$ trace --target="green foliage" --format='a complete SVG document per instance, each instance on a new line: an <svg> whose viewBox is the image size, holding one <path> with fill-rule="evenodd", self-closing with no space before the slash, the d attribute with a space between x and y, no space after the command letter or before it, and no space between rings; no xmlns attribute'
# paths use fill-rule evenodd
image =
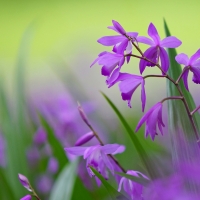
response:
<svg viewBox="0 0 200 200"><path fill-rule="evenodd" d="M64 200L70 200L72 196L73 189L77 174L76 171L77 171L78 159L72 162L67 164L63 169L56 180L52 189L51 192L49 199L52 200L59 200L57 199Z"/></svg>

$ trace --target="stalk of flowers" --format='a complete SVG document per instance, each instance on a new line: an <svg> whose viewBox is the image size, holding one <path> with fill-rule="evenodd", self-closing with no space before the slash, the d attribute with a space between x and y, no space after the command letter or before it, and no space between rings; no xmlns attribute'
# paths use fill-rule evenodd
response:
<svg viewBox="0 0 200 200"><path fill-rule="evenodd" d="M176 56L176 61L181 64L185 64L185 67L179 78L175 82L167 73L169 66L169 60L167 52L164 48L175 48L181 45L182 43L180 40L173 36L167 37L161 40L159 35L155 26L151 22L148 28L148 34L150 38L143 36L138 36L138 33L133 36L132 34L126 33L122 26L117 22L113 20L113 26L108 28L112 29L121 34L121 36L107 36L103 37L98 40L99 43L105 46L113 46L113 53L104 52L100 54L97 59L93 62L91 66L93 66L96 62L100 65L102 65L102 75L107 76L106 83L109 87L113 86L115 83L120 82L119 87L121 94L123 100L128 101L128 106L131 107L131 99L134 92L140 84L141 86L141 90L142 112L145 108L146 99L145 90L145 79L151 77L161 77L166 78L173 83L176 87L179 93L188 115L189 119L194 130L195 136L199 146L199 134L196 127L194 120L192 116L193 112L189 108L188 104L179 85L180 80L182 77L186 88L188 90L187 78L189 70L193 72L193 82L199 84L200 82L200 73L199 75L200 63L199 59L200 57L200 49L189 59L186 54L180 54ZM140 73L142 74L146 67L158 67L162 73L162 75L154 75L140 76L132 74L120 72L121 68L124 63L125 58L127 58L127 64L131 57L137 58L140 60L139 65ZM139 43L150 45L150 47L143 53L138 44ZM132 54L132 48L130 51L130 43L138 51L140 55Z"/></svg>

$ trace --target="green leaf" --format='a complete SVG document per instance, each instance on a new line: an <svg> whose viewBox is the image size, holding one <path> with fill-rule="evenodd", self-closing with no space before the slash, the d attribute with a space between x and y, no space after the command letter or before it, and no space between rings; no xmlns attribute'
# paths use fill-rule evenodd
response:
<svg viewBox="0 0 200 200"><path fill-rule="evenodd" d="M104 97L112 108L120 120L128 134L137 152L140 157L140 158L143 163L148 174L151 179L154 179L158 177L158 173L157 173L155 164L152 161L138 139L136 134L134 133L129 125L126 121L122 114L120 112L111 100L102 92L101 92Z"/></svg>
<svg viewBox="0 0 200 200"><path fill-rule="evenodd" d="M96 176L100 179L102 183L107 190L109 195L110 195L111 199L116 200L118 197L119 199L122 198L124 200L128 200L124 195L119 192L108 183L109 182L105 180L103 176L92 167L90 167L90 168L95 175Z"/></svg>
<svg viewBox="0 0 200 200"><path fill-rule="evenodd" d="M128 179L133 180L133 181L138 183L144 186L148 185L150 181L149 180L144 178L144 177L139 174L138 173L139 177L138 177L131 175L120 172L115 172L115 174L117 174Z"/></svg>
<svg viewBox="0 0 200 200"><path fill-rule="evenodd" d="M67 164L63 169L59 175L51 191L49 200L70 200L72 196L74 185L76 178L77 175L76 170L77 172L78 159L77 159L72 162Z"/></svg>
<svg viewBox="0 0 200 200"><path fill-rule="evenodd" d="M168 101L168 119L169 133L171 138L172 146L171 150L174 166L178 166L181 163L191 163L193 159L191 159L194 155L195 151L199 157L199 148L197 144L195 134L184 105L182 101L176 100ZM182 70L181 66L175 61L175 57L177 54L175 49L168 49L168 53L170 60L170 67L168 71L169 76L176 81L180 74L181 74ZM181 79L180 84L180 88L182 91L191 111L196 107L193 99L191 95L185 88ZM175 96L180 95L177 89L174 84L167 80L167 96ZM199 191L195 184L190 181L188 181L187 187L188 185L195 195L195 191ZM195 113L194 119L199 131L200 118L199 113ZM168 27L166 21L164 21L164 26L167 37L171 35ZM191 147L191 143L195 143Z"/></svg>
<svg viewBox="0 0 200 200"><path fill-rule="evenodd" d="M46 120L42 115L39 115L41 123L47 134L47 138L52 150L53 156L58 159L59 165L59 167L58 174L62 169L68 162L68 160L65 153L64 149L59 141L56 137L54 132L52 128Z"/></svg>

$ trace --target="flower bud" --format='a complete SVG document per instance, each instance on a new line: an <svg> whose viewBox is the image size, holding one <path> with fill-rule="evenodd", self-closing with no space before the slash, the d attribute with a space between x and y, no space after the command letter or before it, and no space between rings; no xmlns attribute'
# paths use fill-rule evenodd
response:
<svg viewBox="0 0 200 200"><path fill-rule="evenodd" d="M31 200L32 199L31 195L27 195L23 197L19 200Z"/></svg>
<svg viewBox="0 0 200 200"><path fill-rule="evenodd" d="M79 103L80 102L76 102L78 103L78 110L83 121L89 126L90 126L90 124L87 118L86 114L85 114L83 109Z"/></svg>
<svg viewBox="0 0 200 200"><path fill-rule="evenodd" d="M32 192L32 190L30 184L28 180L24 175L20 174L18 174L18 177L21 183L28 191Z"/></svg>
<svg viewBox="0 0 200 200"><path fill-rule="evenodd" d="M80 146L86 143L91 140L94 136L94 133L93 132L90 132L86 133L86 134L82 136L76 141L75 146Z"/></svg>

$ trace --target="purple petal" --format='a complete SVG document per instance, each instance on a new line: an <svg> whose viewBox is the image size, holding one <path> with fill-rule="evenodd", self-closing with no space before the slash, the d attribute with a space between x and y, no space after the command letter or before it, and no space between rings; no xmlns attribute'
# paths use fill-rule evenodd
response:
<svg viewBox="0 0 200 200"><path fill-rule="evenodd" d="M161 47L160 48L160 53L161 67L164 71L165 72L167 72L169 68L169 60L168 55L165 49Z"/></svg>
<svg viewBox="0 0 200 200"><path fill-rule="evenodd" d="M123 28L117 21L113 20L112 21L113 25L118 32L123 35L126 34L125 30Z"/></svg>
<svg viewBox="0 0 200 200"><path fill-rule="evenodd" d="M103 66L101 69L101 74L104 76L110 76L110 75L114 69L117 65L115 64L111 66Z"/></svg>
<svg viewBox="0 0 200 200"><path fill-rule="evenodd" d="M134 39L135 38L137 38L138 34L137 32L127 32L126 34Z"/></svg>
<svg viewBox="0 0 200 200"><path fill-rule="evenodd" d="M122 191L121 190L122 185L125 180L125 179L126 178L122 177L119 184L118 188L118 192Z"/></svg>
<svg viewBox="0 0 200 200"><path fill-rule="evenodd" d="M168 48L175 48L181 45L182 43L180 40L173 36L170 36L165 38L160 42L160 46Z"/></svg>
<svg viewBox="0 0 200 200"><path fill-rule="evenodd" d="M89 133L85 134L76 141L75 146L80 146L86 143L91 140L94 136L94 133L92 132L87 132Z"/></svg>
<svg viewBox="0 0 200 200"><path fill-rule="evenodd" d="M200 67L191 67L191 69L190 69L193 73L193 77L192 81L197 84L200 84Z"/></svg>
<svg viewBox="0 0 200 200"><path fill-rule="evenodd" d="M160 38L158 34L157 30L154 25L155 24L151 23L150 24L148 28L148 34L154 41L155 45L159 45L160 41Z"/></svg>
<svg viewBox="0 0 200 200"><path fill-rule="evenodd" d="M106 36L99 39L96 41L103 45L108 46L112 46L117 44L118 43L122 42L125 38L125 37L120 35L118 36Z"/></svg>
<svg viewBox="0 0 200 200"><path fill-rule="evenodd" d="M175 59L179 64L182 64L186 66L188 65L189 59L187 55L183 53L179 54L175 57Z"/></svg>
<svg viewBox="0 0 200 200"><path fill-rule="evenodd" d="M144 52L144 56L153 62L156 62L157 56L157 47L151 47L149 48ZM142 74L146 67L147 66L155 66L155 65L143 59L140 59L139 68L140 66L140 73Z"/></svg>
<svg viewBox="0 0 200 200"><path fill-rule="evenodd" d="M31 195L27 195L22 198L19 200L31 200L32 199Z"/></svg>
<svg viewBox="0 0 200 200"><path fill-rule="evenodd" d="M100 57L98 61L99 65L104 65L110 67L114 65L117 65L119 62L124 56L119 54L116 54L108 53Z"/></svg>
<svg viewBox="0 0 200 200"><path fill-rule="evenodd" d="M142 108L142 112L144 112L146 101L145 87L145 80L142 80L141 85L141 94Z"/></svg>
<svg viewBox="0 0 200 200"><path fill-rule="evenodd" d="M105 154L112 154L116 153L114 154L118 153L119 150L119 153L123 152L125 150L120 148L124 146L117 144L107 144L103 146L101 146L101 151ZM121 150L122 150L123 150L122 152Z"/></svg>
<svg viewBox="0 0 200 200"><path fill-rule="evenodd" d="M75 155L80 156L84 155L85 150L89 148L90 147L67 147L69 148L64 148L64 150L71 154Z"/></svg>
<svg viewBox="0 0 200 200"><path fill-rule="evenodd" d="M182 77L185 87L189 92L188 84L188 82L187 78L188 80L189 69L185 71Z"/></svg>
<svg viewBox="0 0 200 200"><path fill-rule="evenodd" d="M33 138L34 142L35 143L39 145L45 143L47 139L47 136L45 131L41 126L37 131L34 136L34 140Z"/></svg>
<svg viewBox="0 0 200 200"><path fill-rule="evenodd" d="M122 43L121 41L121 43L118 47L117 45L117 53L119 54L123 54L125 50L127 47L129 40L128 39L124 39Z"/></svg>
<svg viewBox="0 0 200 200"><path fill-rule="evenodd" d="M160 106L161 103L159 102L156 104L150 109L148 111L140 120L138 123L137 128L136 126L135 132L137 132L142 125L148 118L155 109Z"/></svg>
<svg viewBox="0 0 200 200"><path fill-rule="evenodd" d="M18 177L21 183L28 191L32 192L29 181L28 180L24 175L20 174L18 174Z"/></svg>
<svg viewBox="0 0 200 200"><path fill-rule="evenodd" d="M154 46L154 41L153 41L150 39L144 36L138 36L137 39L138 42L146 44L152 46Z"/></svg>
<svg viewBox="0 0 200 200"><path fill-rule="evenodd" d="M130 41L129 40L126 48L126 54L131 54L132 52L132 45ZM129 62L130 58L130 56L127 57L129 57L129 61L127 58L127 64Z"/></svg>
<svg viewBox="0 0 200 200"><path fill-rule="evenodd" d="M113 72L110 77L107 78L106 83L108 85L108 89L109 88L114 85L117 81L120 74L120 68L116 68Z"/></svg>
<svg viewBox="0 0 200 200"><path fill-rule="evenodd" d="M112 171L114 171L114 170L113 166L108 157L106 154L102 153L102 158L104 162L104 163L106 166L106 167Z"/></svg>
<svg viewBox="0 0 200 200"><path fill-rule="evenodd" d="M89 147L85 150L84 154L83 158L84 156L84 159L88 158L95 150L99 150L101 147L101 145L97 145Z"/></svg>
<svg viewBox="0 0 200 200"><path fill-rule="evenodd" d="M48 163L48 171L54 174L55 173L57 172L59 166L58 161L56 158L52 157L51 157Z"/></svg>
<svg viewBox="0 0 200 200"><path fill-rule="evenodd" d="M99 59L99 57L103 56L103 55L108 53L105 51L103 52L101 52L98 56L92 63L90 66L91 68Z"/></svg>
<svg viewBox="0 0 200 200"><path fill-rule="evenodd" d="M189 65L193 65L193 64L196 60L200 58L200 49L198 49L195 54L192 55L189 61Z"/></svg>

